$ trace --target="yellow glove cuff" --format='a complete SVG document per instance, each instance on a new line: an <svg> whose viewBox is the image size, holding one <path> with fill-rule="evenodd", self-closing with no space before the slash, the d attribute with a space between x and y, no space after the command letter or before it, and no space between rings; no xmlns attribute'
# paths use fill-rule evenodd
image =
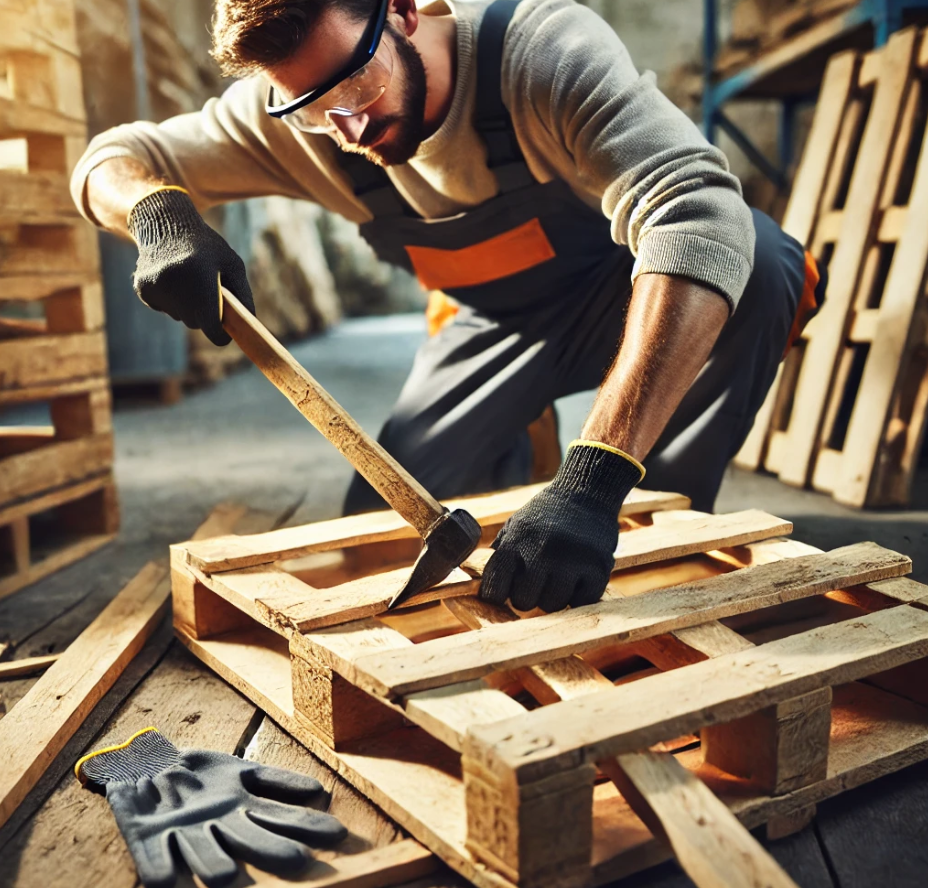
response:
<svg viewBox="0 0 928 888"><path fill-rule="evenodd" d="M100 749L85 755L78 760L74 767L75 775L82 785L86 784L81 772L81 768L86 762L99 755L112 752L126 748L138 737L145 733L158 730L154 727L148 727L138 731L122 743Z"/></svg>
<svg viewBox="0 0 928 888"><path fill-rule="evenodd" d="M631 463L640 471L641 475L639 482L645 478L646 471L643 465L636 459L626 452L601 442L595 441L576 439L568 444L568 449L577 446L596 448L611 452L624 458Z"/></svg>

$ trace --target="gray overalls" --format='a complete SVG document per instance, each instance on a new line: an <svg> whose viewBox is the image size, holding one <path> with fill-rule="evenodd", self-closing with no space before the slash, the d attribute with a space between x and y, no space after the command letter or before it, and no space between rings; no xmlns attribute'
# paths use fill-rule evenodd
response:
<svg viewBox="0 0 928 888"><path fill-rule="evenodd" d="M359 230L381 259L412 270L429 290L439 288L462 304L453 321L424 343L379 440L432 494L441 499L524 484L528 481L533 456L526 427L555 399L599 386L616 353L631 292L632 254L611 239L609 219L580 200L561 179L539 185L527 168L501 95L500 76L503 40L517 0L497 0L487 10L478 34L476 128L488 146L488 165L498 179L499 194L474 209L450 218L425 221L407 207L383 170L356 155L345 155L344 163L359 196L376 216ZM711 510L727 463L742 443L775 376L805 283L805 250L764 214L753 211L757 239L753 271L737 310L725 326L707 362L646 461L648 488L682 492L692 497L694 509ZM357 474L344 501L346 514L384 507L379 495Z"/></svg>

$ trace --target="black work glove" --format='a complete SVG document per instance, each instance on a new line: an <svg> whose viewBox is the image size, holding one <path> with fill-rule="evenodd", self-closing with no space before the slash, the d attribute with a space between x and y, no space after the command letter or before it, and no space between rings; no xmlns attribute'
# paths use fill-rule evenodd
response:
<svg viewBox="0 0 928 888"><path fill-rule="evenodd" d="M139 257L134 277L135 290L140 299L151 308L161 311L195 329L201 329L214 345L227 345L231 340L221 325L219 280L254 314L254 303L244 263L220 235L207 225L184 190L170 187L157 191L140 200L128 214L128 228L139 249Z"/></svg>
<svg viewBox="0 0 928 888"><path fill-rule="evenodd" d="M594 603L602 597L614 565L614 555L618 540L618 514L627 495L643 477L644 471L638 463L621 452L593 442L575 441L569 446L564 460L552 482L510 517L492 544L495 551L485 566L479 597L492 603L503 604L508 598L516 609L526 611L538 607L547 612Z"/></svg>
<svg viewBox="0 0 928 888"><path fill-rule="evenodd" d="M300 870L311 855L301 842L329 846L345 837L347 831L333 816L301 807L324 793L321 784L310 777L246 761L228 754L197 750L179 750L154 728L135 734L126 744L94 753L80 760L74 769L82 784L104 791L132 855L144 888L171 888L183 870L179 858L210 888L219 888L235 880L239 869L233 857L243 859L262 869L280 874Z"/></svg>

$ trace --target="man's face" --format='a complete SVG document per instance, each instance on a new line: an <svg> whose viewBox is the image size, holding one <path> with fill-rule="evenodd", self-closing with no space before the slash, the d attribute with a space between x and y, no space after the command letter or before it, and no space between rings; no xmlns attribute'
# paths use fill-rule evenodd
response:
<svg viewBox="0 0 928 888"><path fill-rule="evenodd" d="M381 97L359 114L348 117L331 115L332 133L342 150L361 154L377 164L385 166L405 163L413 156L424 137L424 121L427 89L425 68L417 49L395 22L403 21L395 14L389 14L379 53L392 53L394 61L392 79ZM292 58L265 71L265 76L286 101L299 96L337 74L351 56L363 34L366 23L355 21L333 7L326 7L310 35Z"/></svg>

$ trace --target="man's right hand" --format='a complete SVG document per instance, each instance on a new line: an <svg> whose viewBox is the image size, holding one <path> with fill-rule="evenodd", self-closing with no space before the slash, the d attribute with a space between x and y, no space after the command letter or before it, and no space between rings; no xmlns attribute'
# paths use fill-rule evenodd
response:
<svg viewBox="0 0 928 888"><path fill-rule="evenodd" d="M207 225L184 189L166 187L149 194L136 203L128 215L128 230L140 250L134 281L135 290L140 299L150 307L163 312L195 329L201 329L214 345L226 345L232 340L222 327L220 284L228 289L254 314L254 304L243 261L219 234Z"/></svg>

